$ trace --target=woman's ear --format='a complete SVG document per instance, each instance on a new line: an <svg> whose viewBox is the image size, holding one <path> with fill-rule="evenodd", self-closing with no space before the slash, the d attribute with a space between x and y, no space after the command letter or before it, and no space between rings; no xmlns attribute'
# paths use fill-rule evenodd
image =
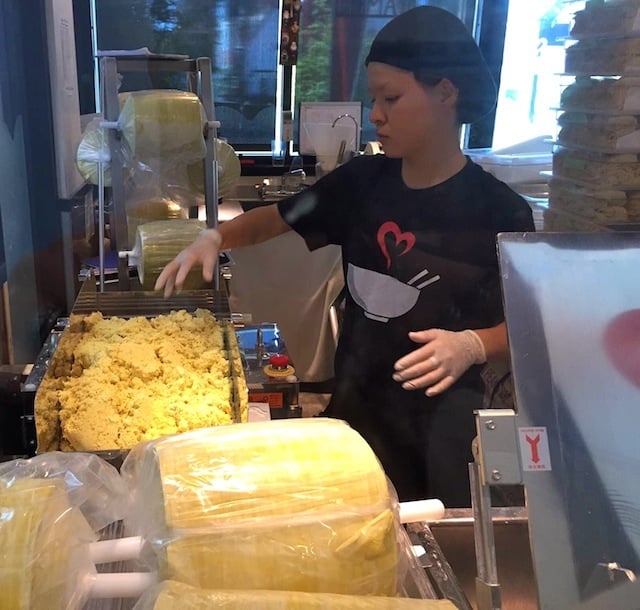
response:
<svg viewBox="0 0 640 610"><path fill-rule="evenodd" d="M439 92L440 98L439 98L442 103L446 103L454 106L457 104L459 91L457 87L447 78L443 78L437 85Z"/></svg>

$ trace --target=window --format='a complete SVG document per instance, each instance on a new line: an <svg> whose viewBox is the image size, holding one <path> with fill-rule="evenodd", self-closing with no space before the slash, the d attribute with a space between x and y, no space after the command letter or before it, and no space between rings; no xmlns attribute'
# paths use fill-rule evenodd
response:
<svg viewBox="0 0 640 610"><path fill-rule="evenodd" d="M218 135L225 138L239 150L269 149L274 132L276 97L279 11L279 0L130 0L94 0L97 49L101 50L148 48L151 52L184 54L190 57L211 57L212 63L216 117L222 124ZM181 83L168 81L152 82L147 77L128 75L129 80L122 83L122 90L171 86L180 87Z"/></svg>
<svg viewBox="0 0 640 610"><path fill-rule="evenodd" d="M222 123L218 135L227 139L237 151L270 154L271 140L280 136L282 111L292 111L295 117L301 101L361 101L363 106L361 142L374 139L374 129L369 122L370 101L363 67L365 56L372 39L382 26L396 15L420 4L435 4L456 13L473 30L476 24L476 0L305 0L86 0L91 2L97 50L148 48L153 52L186 54L191 57L207 56L212 60L216 117ZM298 61L296 66L281 66L278 62L278 41L281 11L285 2L301 2ZM138 77L138 81L128 80L122 84L122 90L172 86L171 82L150 82L147 77ZM297 128L293 139L297 143Z"/></svg>
<svg viewBox="0 0 640 610"><path fill-rule="evenodd" d="M570 44L569 33L574 13L584 8L585 1L551 0L544 2L532 2L528 0L510 0L505 41L505 49L493 144L495 148L505 147L544 135L555 136L561 90L574 79L563 75L566 47Z"/></svg>

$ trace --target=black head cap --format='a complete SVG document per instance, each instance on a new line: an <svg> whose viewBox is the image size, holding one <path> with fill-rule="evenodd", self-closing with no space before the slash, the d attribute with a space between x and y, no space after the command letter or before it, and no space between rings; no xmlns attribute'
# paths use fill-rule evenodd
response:
<svg viewBox="0 0 640 610"><path fill-rule="evenodd" d="M449 79L459 90L458 115L461 123L473 123L489 113L495 106L497 97L495 84L487 64L477 44L464 24L450 12L433 6L419 6L397 16L384 26L374 39L365 63L378 62L404 69L420 76Z"/></svg>

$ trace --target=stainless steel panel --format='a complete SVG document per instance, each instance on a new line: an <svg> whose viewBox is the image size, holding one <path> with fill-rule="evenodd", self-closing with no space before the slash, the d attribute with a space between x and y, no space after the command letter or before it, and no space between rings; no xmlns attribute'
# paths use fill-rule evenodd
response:
<svg viewBox="0 0 640 610"><path fill-rule="evenodd" d="M640 420L640 233L626 232L574 233L502 234L498 239L506 315L512 359L519 430L531 426L540 427L548 442L548 462L543 469L523 469L541 608L556 610L591 607L590 600L619 586L623 579L602 576L613 562L627 574L640 575L640 457L637 438ZM640 591L636 588L634 604L627 608L640 608ZM521 453L527 451L521 440Z"/></svg>

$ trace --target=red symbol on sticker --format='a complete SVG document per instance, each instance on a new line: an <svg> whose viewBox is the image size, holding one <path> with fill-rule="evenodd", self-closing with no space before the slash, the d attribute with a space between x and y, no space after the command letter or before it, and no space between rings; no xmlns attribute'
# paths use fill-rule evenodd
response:
<svg viewBox="0 0 640 610"><path fill-rule="evenodd" d="M525 441L529 444L531 451L531 461L534 463L538 463L540 460L539 452L538 451L538 447L540 440L540 434L532 438L528 435L525 434Z"/></svg>

